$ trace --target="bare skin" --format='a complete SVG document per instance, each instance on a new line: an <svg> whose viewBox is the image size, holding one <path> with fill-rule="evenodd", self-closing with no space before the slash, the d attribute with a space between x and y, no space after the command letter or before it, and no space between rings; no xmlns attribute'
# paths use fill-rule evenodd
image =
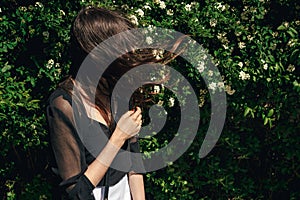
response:
<svg viewBox="0 0 300 200"><path fill-rule="evenodd" d="M108 143L102 151L92 163L88 167L84 175L89 179L91 183L95 186L101 181L109 167L114 158L118 152L125 142L127 140L135 136L140 130L142 124L142 120L141 109L137 107L136 111L129 111L124 114L119 121L116 128L111 137ZM141 174L137 174L133 172L129 172L129 181L130 189L132 196L132 200L145 200L145 194L143 177ZM102 123L106 124L105 120L97 110L85 104L86 109L89 117Z"/></svg>

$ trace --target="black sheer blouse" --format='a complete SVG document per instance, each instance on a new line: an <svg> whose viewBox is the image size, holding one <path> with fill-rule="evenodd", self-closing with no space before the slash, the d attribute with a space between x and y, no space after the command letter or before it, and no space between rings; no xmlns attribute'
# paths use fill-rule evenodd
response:
<svg viewBox="0 0 300 200"><path fill-rule="evenodd" d="M101 133L94 133L93 129L89 129L83 134L78 135L78 129L75 128L73 112L75 112L72 106L72 98L64 89L59 88L51 94L47 108L47 116L50 132L50 141L54 154L59 175L62 179L60 186L65 189L68 188L68 198L71 199L86 199L84 200L94 199L92 192L94 187L87 177L84 174L89 164L95 160L95 155L99 153L104 146L101 147L95 150L86 148L85 137L93 137ZM129 167L127 171L119 171L110 167L105 176L108 176L108 185L110 186L115 184L125 176L129 171L140 172L144 171L142 160L134 156L131 156L124 160ZM126 142L122 148L124 150L139 153L139 145L137 140L132 142ZM106 126L94 120L90 120L91 126L98 126L100 125L107 138L106 139L110 137L111 133L110 129ZM98 185L99 186L105 185L105 178L103 178Z"/></svg>

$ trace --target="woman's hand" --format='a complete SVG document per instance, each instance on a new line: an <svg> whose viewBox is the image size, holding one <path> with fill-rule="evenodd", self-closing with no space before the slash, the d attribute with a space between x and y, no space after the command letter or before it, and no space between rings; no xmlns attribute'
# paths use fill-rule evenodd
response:
<svg viewBox="0 0 300 200"><path fill-rule="evenodd" d="M118 135L119 139L123 140L124 142L128 139L133 137L134 136L140 131L142 123L142 119L141 110L138 106L137 109L134 111L129 111L122 115L122 116L118 122L117 124L116 131L113 133Z"/></svg>
<svg viewBox="0 0 300 200"><path fill-rule="evenodd" d="M86 177L87 177L95 187L103 177L119 150L126 140L136 135L141 129L142 121L141 109L137 107L136 111L129 111L124 114L120 119L117 124L117 126L105 148L103 149L97 157L88 167L85 173Z"/></svg>

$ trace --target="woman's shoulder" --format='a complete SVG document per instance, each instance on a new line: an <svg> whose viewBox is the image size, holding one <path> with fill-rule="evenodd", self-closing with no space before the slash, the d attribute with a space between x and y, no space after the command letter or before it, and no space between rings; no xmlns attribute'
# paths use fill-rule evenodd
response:
<svg viewBox="0 0 300 200"><path fill-rule="evenodd" d="M49 104L50 103L56 100L56 99L61 97L68 101L71 101L72 99L70 94L64 89L60 87L57 88L53 91L51 93L48 99Z"/></svg>
<svg viewBox="0 0 300 200"><path fill-rule="evenodd" d="M48 101L47 103L49 106L59 108L61 110L69 109L71 107L72 103L72 98L70 94L64 89L60 87L58 87L51 93L48 99Z"/></svg>
<svg viewBox="0 0 300 200"><path fill-rule="evenodd" d="M48 99L48 104L50 104L52 103L59 98L63 98L64 99L68 102L71 103L72 99L71 92L72 86L71 82L71 77L67 77L60 83L59 83L58 87L51 93Z"/></svg>

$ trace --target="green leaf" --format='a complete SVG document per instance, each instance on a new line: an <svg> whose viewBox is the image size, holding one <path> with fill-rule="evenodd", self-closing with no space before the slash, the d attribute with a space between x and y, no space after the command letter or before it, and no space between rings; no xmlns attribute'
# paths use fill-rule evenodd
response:
<svg viewBox="0 0 300 200"><path fill-rule="evenodd" d="M266 125L268 123L269 119L270 118L266 117L264 119L264 125Z"/></svg>
<svg viewBox="0 0 300 200"><path fill-rule="evenodd" d="M251 110L251 108L247 107L246 108L244 112L244 117L246 117Z"/></svg>
<svg viewBox="0 0 300 200"><path fill-rule="evenodd" d="M299 49L295 49L291 54L290 57L290 61L292 62L296 61L299 61L300 51Z"/></svg>
<svg viewBox="0 0 300 200"><path fill-rule="evenodd" d="M274 109L273 109L269 110L269 111L267 116L270 117L274 114Z"/></svg>
<svg viewBox="0 0 300 200"><path fill-rule="evenodd" d="M288 30L287 32L293 39L295 36L295 35L293 31Z"/></svg>
<svg viewBox="0 0 300 200"><path fill-rule="evenodd" d="M279 31L281 31L286 30L286 26L282 25L281 25L276 29Z"/></svg>
<svg viewBox="0 0 300 200"><path fill-rule="evenodd" d="M275 61L275 59L273 55L269 55L268 57L271 62L274 63Z"/></svg>
<svg viewBox="0 0 300 200"><path fill-rule="evenodd" d="M11 65L8 65L7 62L1 70L2 73L4 73L12 68Z"/></svg>
<svg viewBox="0 0 300 200"><path fill-rule="evenodd" d="M295 28L289 27L289 30L286 32L291 32L292 35L297 36L298 36L298 32L294 29Z"/></svg>

